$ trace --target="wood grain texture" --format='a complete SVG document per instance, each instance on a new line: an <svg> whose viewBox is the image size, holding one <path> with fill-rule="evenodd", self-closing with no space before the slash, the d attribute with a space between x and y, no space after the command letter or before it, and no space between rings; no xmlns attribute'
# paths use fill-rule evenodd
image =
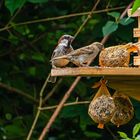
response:
<svg viewBox="0 0 140 140"><path fill-rule="evenodd" d="M140 37L140 28L134 28L133 31L133 37Z"/></svg>
<svg viewBox="0 0 140 140"><path fill-rule="evenodd" d="M104 78L108 80L108 81L107 85L112 88L118 91L120 91L125 94L126 94L131 97L135 99L140 101L140 76L120 76L122 77L118 76L115 76L109 77L110 76Z"/></svg>
<svg viewBox="0 0 140 140"><path fill-rule="evenodd" d="M116 68L112 67L78 67L76 68L60 68L52 69L51 72L51 76L103 76L110 75L110 76L112 75L121 76L119 75L124 76L140 76L140 68L135 68L137 67L132 68L124 67L114 67Z"/></svg>
<svg viewBox="0 0 140 140"><path fill-rule="evenodd" d="M62 68L52 69L51 71L51 75L54 76L91 76L95 77L104 76L106 77L104 78L108 80L107 86L108 86L118 91L120 91L135 99L140 101L140 68L117 67L117 68L107 68L84 67L79 67L77 68Z"/></svg>

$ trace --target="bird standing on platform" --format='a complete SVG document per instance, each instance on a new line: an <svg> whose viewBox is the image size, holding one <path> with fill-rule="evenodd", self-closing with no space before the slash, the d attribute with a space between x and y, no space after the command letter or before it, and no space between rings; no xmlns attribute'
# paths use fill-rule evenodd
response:
<svg viewBox="0 0 140 140"><path fill-rule="evenodd" d="M80 48L69 53L69 54L58 57L53 58L51 61L61 60L69 62L65 65L65 66L70 62L76 65L77 66L87 66L89 61L94 60L95 58L98 54L104 47L104 45L103 44L98 42L96 42L92 43L92 44L85 47Z"/></svg>
<svg viewBox="0 0 140 140"><path fill-rule="evenodd" d="M129 43L125 45L110 46L112 47L104 48L106 49L102 50L99 56L99 65L102 67L128 67L129 65L130 57L130 53L136 51L138 52L138 48L137 43L133 44L134 43Z"/></svg>
<svg viewBox="0 0 140 140"><path fill-rule="evenodd" d="M61 67L62 67L69 63L68 61L62 60L57 60L53 58L68 54L69 53L72 51L73 51L73 47L71 46L72 40L73 42L74 37L70 35L64 35L59 39L58 44L54 50L52 54L51 59L52 68ZM56 79L56 77L51 77L51 75L48 81L54 83L55 83Z"/></svg>

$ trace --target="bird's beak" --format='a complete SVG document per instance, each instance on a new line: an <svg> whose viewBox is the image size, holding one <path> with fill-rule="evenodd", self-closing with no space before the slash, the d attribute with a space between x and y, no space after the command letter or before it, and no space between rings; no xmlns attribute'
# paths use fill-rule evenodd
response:
<svg viewBox="0 0 140 140"><path fill-rule="evenodd" d="M71 42L73 42L74 38L75 37L71 36Z"/></svg>

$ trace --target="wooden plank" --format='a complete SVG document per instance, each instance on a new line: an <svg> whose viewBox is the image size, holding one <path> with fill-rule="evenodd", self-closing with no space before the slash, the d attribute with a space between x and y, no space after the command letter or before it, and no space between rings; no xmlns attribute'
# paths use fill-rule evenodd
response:
<svg viewBox="0 0 140 140"><path fill-rule="evenodd" d="M135 66L140 66L140 56L134 56L134 62L133 62Z"/></svg>
<svg viewBox="0 0 140 140"><path fill-rule="evenodd" d="M140 28L140 14L138 17L138 28ZM140 35L138 38L138 42L140 42ZM139 9L140 9L140 8L139 7Z"/></svg>
<svg viewBox="0 0 140 140"><path fill-rule="evenodd" d="M51 75L54 76L103 76L108 80L107 85L115 90L121 91L122 92L135 99L140 101L140 68L128 68L124 67L110 68L104 68L98 67L100 68L94 67L79 67L75 68L62 68L52 69L51 71Z"/></svg>
<svg viewBox="0 0 140 140"><path fill-rule="evenodd" d="M108 76L106 75L110 76L114 75L119 76L140 76L140 68L133 67L129 68L131 67L114 67L116 68L108 67L82 67L70 68L66 67L68 68L60 68L52 69L51 72L51 76Z"/></svg>
<svg viewBox="0 0 140 140"><path fill-rule="evenodd" d="M128 13L127 11L129 17L136 17L140 16L140 8L138 8L132 15L131 13L132 9L128 9Z"/></svg>
<svg viewBox="0 0 140 140"><path fill-rule="evenodd" d="M131 78L130 76L128 80L121 79L123 78L121 76L120 79L110 79L110 77L107 77L109 78L105 78L109 80L108 81L107 85L112 88L118 91L122 91L120 92L124 93L133 98L140 101L140 77L139 79L135 77Z"/></svg>
<svg viewBox="0 0 140 140"><path fill-rule="evenodd" d="M136 37L140 37L140 28L134 28L133 31L133 36Z"/></svg>

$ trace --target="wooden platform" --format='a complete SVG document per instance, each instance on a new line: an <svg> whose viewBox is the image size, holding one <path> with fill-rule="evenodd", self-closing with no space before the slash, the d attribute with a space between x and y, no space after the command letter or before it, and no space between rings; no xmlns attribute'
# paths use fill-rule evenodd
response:
<svg viewBox="0 0 140 140"><path fill-rule="evenodd" d="M51 76L95 76L93 77L98 76L104 76L108 75L113 76L111 75L118 76L140 76L140 68L132 67L133 68L122 67L118 67L114 68L110 67L103 68L99 67L79 67L77 68L62 68L52 69L51 72Z"/></svg>
<svg viewBox="0 0 140 140"><path fill-rule="evenodd" d="M107 85L112 88L116 90L121 91L138 100L140 100L140 68L132 67L133 68L121 67L111 68L105 67L107 68L95 67L78 67L74 68L62 68L52 69L51 71L51 75L54 76L89 76L95 77L104 76L108 81Z"/></svg>

